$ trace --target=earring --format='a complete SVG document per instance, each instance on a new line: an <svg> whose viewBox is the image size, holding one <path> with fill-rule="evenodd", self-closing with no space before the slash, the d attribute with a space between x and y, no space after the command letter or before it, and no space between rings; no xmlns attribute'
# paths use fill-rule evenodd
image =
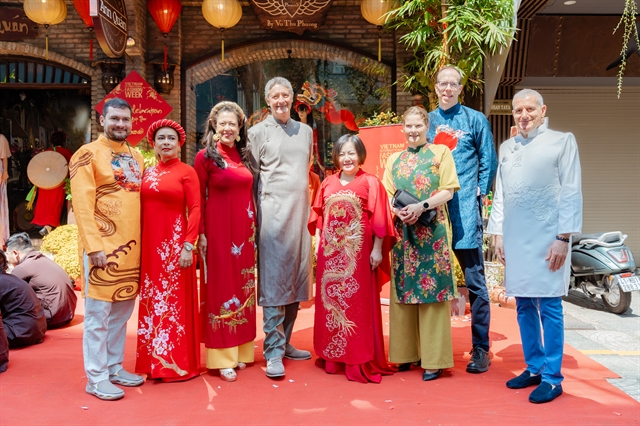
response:
<svg viewBox="0 0 640 426"><path fill-rule="evenodd" d="M240 142L241 138L240 135L237 135L235 139L236 142Z"/></svg>
<svg viewBox="0 0 640 426"><path fill-rule="evenodd" d="M220 140L220 135L216 133L213 136L214 141L216 141L216 142Z"/></svg>

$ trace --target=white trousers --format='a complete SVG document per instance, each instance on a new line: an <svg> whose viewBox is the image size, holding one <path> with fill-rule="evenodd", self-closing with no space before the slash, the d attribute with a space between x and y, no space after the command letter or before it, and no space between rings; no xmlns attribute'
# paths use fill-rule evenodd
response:
<svg viewBox="0 0 640 426"><path fill-rule="evenodd" d="M132 313L135 305L135 299L118 302L106 302L88 297L88 257L85 252L84 258L85 282L85 309L83 339L83 352L85 372L89 382L94 383L109 379L109 375L117 373L122 367L122 363L124 359L124 351L126 336L126 324Z"/></svg>

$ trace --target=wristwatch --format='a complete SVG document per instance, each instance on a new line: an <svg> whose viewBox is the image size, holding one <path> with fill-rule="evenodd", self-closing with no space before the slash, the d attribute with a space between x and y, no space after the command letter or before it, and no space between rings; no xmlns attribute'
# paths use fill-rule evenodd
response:
<svg viewBox="0 0 640 426"><path fill-rule="evenodd" d="M194 245L188 242L185 242L182 247L188 251L192 251L194 249Z"/></svg>
<svg viewBox="0 0 640 426"><path fill-rule="evenodd" d="M425 201L422 206L423 206L423 207L425 211L429 209L429 205L430 206L428 202Z"/></svg>

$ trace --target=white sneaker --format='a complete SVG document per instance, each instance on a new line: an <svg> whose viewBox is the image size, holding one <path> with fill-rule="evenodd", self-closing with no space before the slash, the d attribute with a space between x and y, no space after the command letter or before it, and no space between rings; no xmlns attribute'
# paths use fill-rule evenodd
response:
<svg viewBox="0 0 640 426"><path fill-rule="evenodd" d="M220 372L220 377L223 381L232 382L237 380L237 375L234 369L230 368L226 368L228 369L220 369L219 374Z"/></svg>
<svg viewBox="0 0 640 426"><path fill-rule="evenodd" d="M111 383L109 380L103 380L97 383L87 382L86 389L86 393L93 395L102 400L116 400L120 399L124 397L124 391Z"/></svg>
<svg viewBox="0 0 640 426"><path fill-rule="evenodd" d="M144 382L144 377L128 372L124 369L120 369L117 373L109 375L110 382L124 386L131 387L141 386Z"/></svg>
<svg viewBox="0 0 640 426"><path fill-rule="evenodd" d="M266 376L270 378L276 378L285 376L285 371L283 363L281 358L276 357L267 360Z"/></svg>

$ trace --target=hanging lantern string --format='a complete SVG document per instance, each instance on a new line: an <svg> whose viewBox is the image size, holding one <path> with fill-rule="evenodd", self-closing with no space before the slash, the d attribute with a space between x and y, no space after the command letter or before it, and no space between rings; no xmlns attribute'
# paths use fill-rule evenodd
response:
<svg viewBox="0 0 640 426"><path fill-rule="evenodd" d="M221 28L221 38L222 36L221 43L221 62L224 62L225 57L224 50L224 28Z"/></svg>
<svg viewBox="0 0 640 426"><path fill-rule="evenodd" d="M164 48L164 56L163 71L166 71L168 64L168 54L166 40L168 33L163 33L165 39Z"/></svg>
<svg viewBox="0 0 640 426"><path fill-rule="evenodd" d="M49 44L48 39L49 41L48 35L48 31L49 25L47 24L44 25L45 29L45 57L47 61L49 60L48 51L48 46Z"/></svg>
<svg viewBox="0 0 640 426"><path fill-rule="evenodd" d="M381 47L382 30L382 26L378 26L378 60L380 63L382 58Z"/></svg>
<svg viewBox="0 0 640 426"><path fill-rule="evenodd" d="M89 27L90 45L90 51L89 53L90 61L93 61L93 27Z"/></svg>

